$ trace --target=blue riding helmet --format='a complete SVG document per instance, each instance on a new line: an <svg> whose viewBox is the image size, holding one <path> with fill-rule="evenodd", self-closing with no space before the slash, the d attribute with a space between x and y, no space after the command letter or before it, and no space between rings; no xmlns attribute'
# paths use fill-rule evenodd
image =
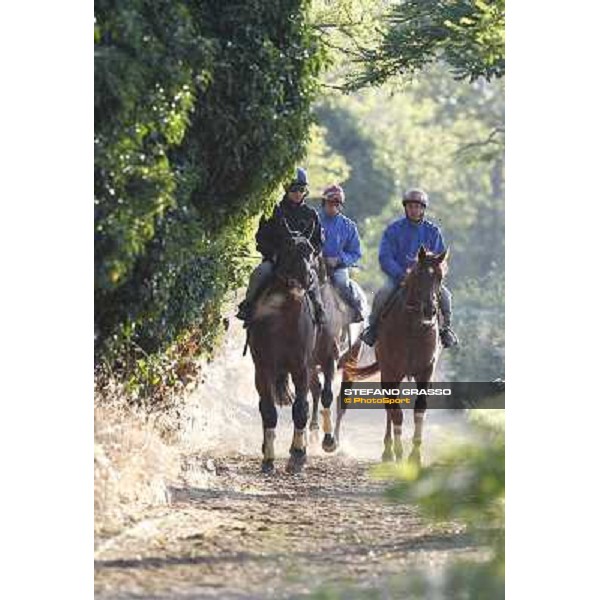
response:
<svg viewBox="0 0 600 600"><path fill-rule="evenodd" d="M307 174L306 169L300 167L296 168L296 175L294 179L290 183L288 187L290 188L293 186L300 186L304 187L308 186L308 178Z"/></svg>

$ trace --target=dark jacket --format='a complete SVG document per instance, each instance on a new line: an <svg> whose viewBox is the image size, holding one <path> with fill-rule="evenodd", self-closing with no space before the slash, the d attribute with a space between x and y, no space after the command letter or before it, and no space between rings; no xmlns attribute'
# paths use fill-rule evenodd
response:
<svg viewBox="0 0 600 600"><path fill-rule="evenodd" d="M285 197L276 207L271 217L267 219L262 218L256 236L257 248L264 258L271 260L281 251L284 240L290 236L288 228L308 237L316 254L320 253L323 245L323 232L317 211L304 202L297 205Z"/></svg>

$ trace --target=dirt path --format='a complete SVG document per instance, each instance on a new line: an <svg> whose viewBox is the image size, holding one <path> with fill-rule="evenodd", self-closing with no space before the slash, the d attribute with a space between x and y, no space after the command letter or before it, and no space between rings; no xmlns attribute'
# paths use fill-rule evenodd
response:
<svg viewBox="0 0 600 600"><path fill-rule="evenodd" d="M382 495L386 483L370 476L370 468L379 463L386 416L379 410L348 411L342 430L341 447L336 455L324 455L319 444L309 446L309 460L304 474L293 477L283 472L293 429L290 407L280 410L276 441L277 471L272 477L260 474L262 428L254 386L252 360L240 357L245 333L235 322L219 354L211 364L204 384L188 400L189 417L179 448L185 459L180 481L170 489L171 504L136 513L133 526L96 542L96 590L98 599L169 598L216 598L255 599L312 597L330 600L341 598L445 598L435 590L443 564L462 558L482 557L458 525L431 526L419 517L416 507L388 503ZM426 465L451 441L470 435L465 418L443 411L428 411L423 451ZM433 584L433 593L406 594L406 580L420 568ZM405 454L412 431L412 417L408 414L405 430Z"/></svg>
<svg viewBox="0 0 600 600"><path fill-rule="evenodd" d="M383 595L369 597L397 597L392 593L394 577L411 567L426 566L429 572L436 567L461 557L476 558L478 551L457 525L434 527L420 519L414 507L389 503L381 496L385 483L370 478L369 471L374 462L341 457L312 457L303 475L289 476L280 470L270 477L258 473L259 460L254 457L235 456L208 462L216 474L200 487L184 483L173 489L171 506L148 511L137 525L98 545L96 556L96 598L294 598L316 593L319 598L349 597L335 595L334 590L352 580L355 587L381 590Z"/></svg>

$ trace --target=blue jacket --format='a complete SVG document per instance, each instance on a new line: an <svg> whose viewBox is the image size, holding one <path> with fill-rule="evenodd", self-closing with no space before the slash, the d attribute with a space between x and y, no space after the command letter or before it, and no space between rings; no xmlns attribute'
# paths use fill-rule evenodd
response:
<svg viewBox="0 0 600 600"><path fill-rule="evenodd" d="M347 267L354 265L362 256L358 231L355 223L343 214L339 214L333 217L329 216L321 209L319 213L324 233L325 240L322 250L324 257L336 257L340 259L340 266Z"/></svg>
<svg viewBox="0 0 600 600"><path fill-rule="evenodd" d="M444 242L439 227L424 219L421 223L414 223L405 217L403 217L389 224L384 233L379 248L379 262L382 270L395 281L400 281L406 274L407 269L415 262L421 244L429 251L438 254L445 250Z"/></svg>

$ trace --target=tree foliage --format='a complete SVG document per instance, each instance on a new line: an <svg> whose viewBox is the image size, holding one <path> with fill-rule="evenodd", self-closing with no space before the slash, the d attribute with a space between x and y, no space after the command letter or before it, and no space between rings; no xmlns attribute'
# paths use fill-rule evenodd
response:
<svg viewBox="0 0 600 600"><path fill-rule="evenodd" d="M449 443L438 460L426 469L419 469L409 463L393 469L383 468L379 471L396 481L387 491L387 497L399 502L409 502L418 504L426 516L435 521L458 521L465 524L469 533L479 542L488 546L491 552L487 562L479 565L463 565L461 569L455 571L453 585L459 587L462 593L449 597L481 598L503 598L505 558L505 426L504 410L470 410L470 421L476 436L468 441ZM470 570L470 577L464 576Z"/></svg>
<svg viewBox="0 0 600 600"><path fill-rule="evenodd" d="M474 81L481 77L489 81L504 76L505 68L504 42L505 38L505 0L406 0L393 6L385 18L385 28L380 30L381 38L379 44L370 48L363 48L356 59L363 67L359 73L350 78L349 88L354 89L370 85L379 85L397 75L411 76L432 64L440 62L447 66L456 79Z"/></svg>
<svg viewBox="0 0 600 600"><path fill-rule="evenodd" d="M341 89L347 79L357 71L355 63L361 59L365 48L371 48L378 37L373 34L381 28L381 22L389 7L389 0L313 0L310 5L309 20L322 46L326 49L329 60L329 68L323 72L321 84L324 91L331 89Z"/></svg>
<svg viewBox="0 0 600 600"><path fill-rule="evenodd" d="M428 188L433 201L432 216L441 222L452 250L451 276L458 312L468 305L470 313L456 324L467 323L478 339L494 338L492 365L498 364L502 339L498 329L503 298L498 284L503 268L503 87L483 80L503 74L503 2L405 2L392 6L384 0L305 1L301 0L195 1L99 0L95 7L95 234L96 238L95 289L96 360L142 374L141 379L156 381L186 352L193 353L209 349L220 328L221 307L227 292L247 283L248 254L259 214L270 210L280 193L280 184L307 151L313 198L331 181L343 183L348 197L346 213L358 221L366 245L360 280L372 292L380 281L376 250L383 228L399 214L400 191L413 184ZM421 77L390 98L389 89L367 90L344 96L334 90L353 64L365 67L371 83L379 83L393 73L412 74L431 64ZM483 368L480 362L466 364L463 353L456 370L464 378ZM458 83L434 62L450 64L455 77L485 76L472 84ZM490 330L480 315L492 315ZM394 61L393 51L401 51L400 62ZM387 69L386 65L405 65L399 70Z"/></svg>
<svg viewBox="0 0 600 600"><path fill-rule="evenodd" d="M220 306L226 292L242 283L248 264L241 259L252 236L257 215L273 206L279 185L303 155L311 123L310 109L324 58L313 29L307 25L306 4L300 0L248 0L223 3L212 0L181 1L99 0L95 6L95 218L96 250L95 312L97 358L121 365L133 347L140 357L161 351L194 328L198 333L200 346L208 344L218 329Z"/></svg>
<svg viewBox="0 0 600 600"><path fill-rule="evenodd" d="M350 178L341 182L347 193L345 213L357 220L363 241L362 269L352 274L372 296L384 278L378 262L378 246L385 227L403 214L401 195L408 187L424 187L431 197L428 217L441 226L450 252L449 284L454 295L454 325L461 338L460 350L442 354L442 368L446 377L460 381L491 380L504 374L504 167L503 136L498 133L491 143L484 143L492 130L504 131L504 87L502 81L457 82L439 65L403 86L400 93L390 94L390 88L367 89L348 95L337 94L318 104L316 114L320 124L327 130L327 141L351 166Z"/></svg>
<svg viewBox="0 0 600 600"><path fill-rule="evenodd" d="M310 175L310 195L313 200L320 200L322 191L330 184L347 180L351 172L351 167L343 155L331 147L327 140L329 131L322 125L312 124L310 140L307 149L307 157L304 163Z"/></svg>
<svg viewBox="0 0 600 600"><path fill-rule="evenodd" d="M343 183L347 195L350 200L344 209L348 216L362 223L366 217L379 213L389 201L394 192L395 186L394 173L382 159L381 154L382 149L365 129L350 108L356 104L355 100L338 97L331 97L316 104L315 115L320 125L324 128L326 141L334 151L342 156L349 166L348 176L337 181ZM311 160L310 152L307 159Z"/></svg>

